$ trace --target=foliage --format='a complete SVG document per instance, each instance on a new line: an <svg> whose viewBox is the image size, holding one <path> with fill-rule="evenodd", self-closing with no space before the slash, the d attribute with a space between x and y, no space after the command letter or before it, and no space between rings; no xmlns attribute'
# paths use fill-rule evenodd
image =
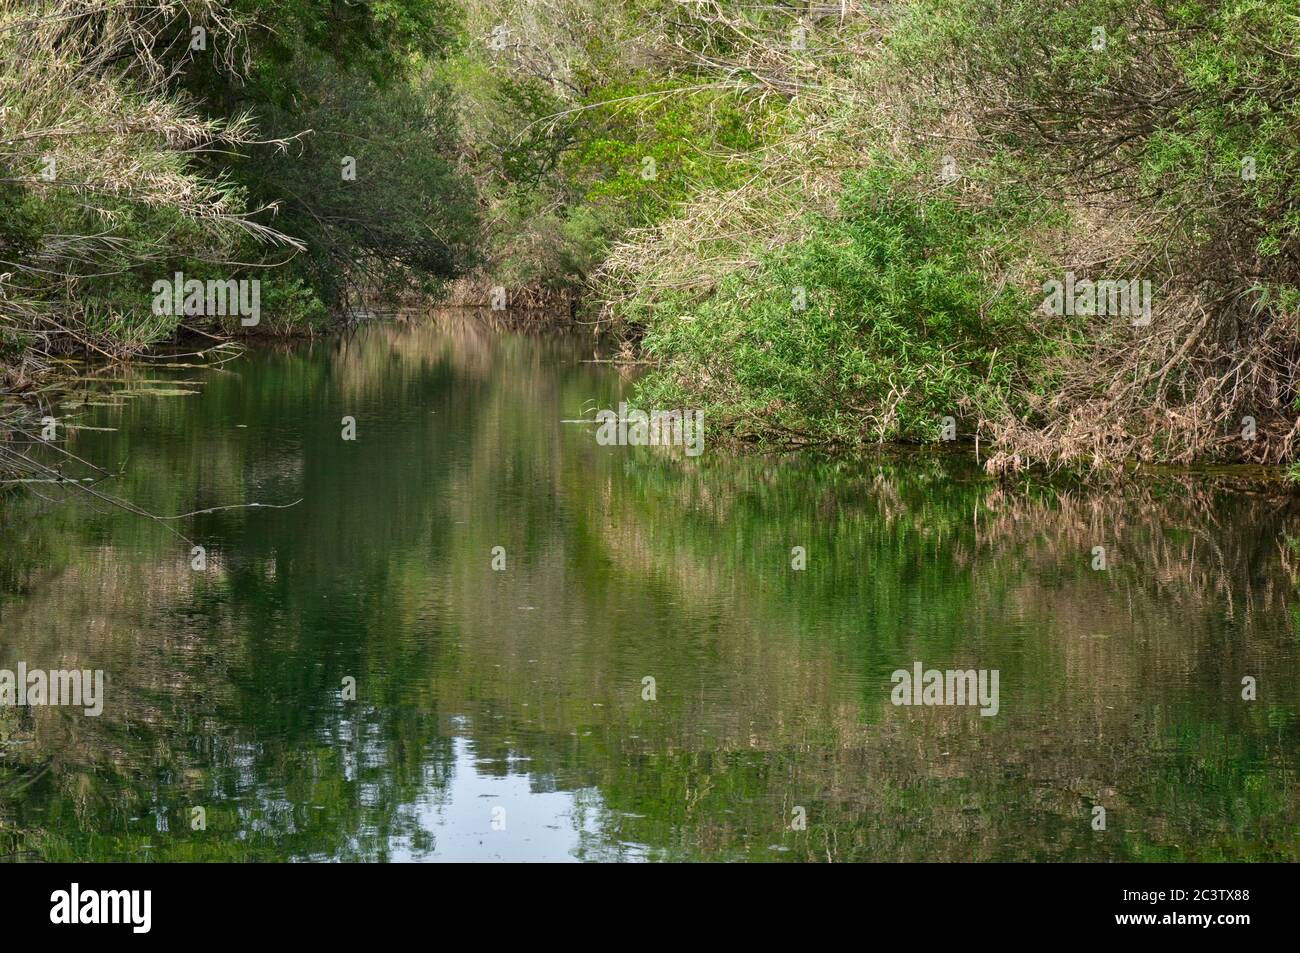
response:
<svg viewBox="0 0 1300 953"><path fill-rule="evenodd" d="M302 239L307 253L290 265L328 305L340 306L351 291L391 294L406 286L431 295L473 263L477 210L471 182L457 169L458 131L446 84L432 75L432 65L457 42L460 19L452 3L405 0L355 5L305 3L300 0L238 0L232 5L249 19L249 69L242 71L223 70L219 61L194 63L185 82L209 108L223 114L247 110L255 115L268 143L238 155L214 157L213 171L234 177L259 205L275 205L277 226Z"/></svg>
<svg viewBox="0 0 1300 953"><path fill-rule="evenodd" d="M1300 72L1295 55L1300 6L1249 1L1161 4L1138 0L961 0L955 3L919 0L870 15L786 19L725 3L684 5L656 48L665 61L696 50L697 82L728 83L743 100L785 99L783 132L766 138L757 175L735 188L700 188L657 223L612 245L601 275L606 318L623 323L632 342L643 340L659 363L645 396L695 396L736 434L777 442L789 438L791 405L801 438L847 442L864 427L879 438L926 436L906 423L911 398L926 394L971 412L963 434L983 437L993 470L1074 461L1097 466L1219 458L1282 462L1294 458L1300 343L1296 328L1300 251ZM824 220L850 213L827 201L847 171L863 173L885 160L929 169L897 184L890 211L900 224L931 213L936 194L993 218L1007 195L1033 196L1036 215L1005 221L1006 233L962 256L970 281L1019 292L1019 323L1042 359L1027 363L1001 353L1018 371L1008 378L992 362L986 377L932 390L933 380L954 380L944 362L911 362L914 346L902 335L889 340L904 370L882 357L863 365L858 356L876 346L875 329L865 324L823 341L831 350L780 348L779 296L752 290L771 286L777 262L814 258ZM1066 276L1151 283L1152 321L1135 324L1126 313L1070 322L1039 311L1044 280ZM931 347L968 368L970 327L939 322ZM824 312L860 307L856 281L830 281L827 300L793 322L798 329ZM805 29L811 39L806 56L790 52L789 29ZM974 335L989 355L1001 346L994 325ZM671 326L683 313L719 328ZM889 395L904 392L897 421L889 417ZM1240 439L1245 417L1258 422L1256 439ZM964 245L961 225L936 241ZM932 270L930 259L916 258L917 275ZM823 397L810 403L811 379Z"/></svg>
<svg viewBox="0 0 1300 953"><path fill-rule="evenodd" d="M258 279L273 310L265 330L290 331L321 320L323 304L342 306L348 288L409 286L431 293L471 265L477 210L471 182L456 168L457 126L444 85L431 76L430 65L457 41L460 20L452 4L410 0L325 5L297 0L194 0L136 3L42 0L0 6L0 169L5 183L0 191L0 340L7 366L0 387L25 388L50 352L82 350L102 356L134 352L178 332L181 319L150 310L152 282L179 271L193 278ZM357 181L344 181L339 167L345 154L358 160Z"/></svg>
<svg viewBox="0 0 1300 953"><path fill-rule="evenodd" d="M690 71L659 57L654 48L656 27L678 12L675 5L656 3L594 4L586 0L537 0L509 5L484 0L467 4L468 40L443 70L456 92L478 189L488 208L484 272L509 286L583 288L616 243L634 231L670 218L681 203L704 189L738 182L754 174L753 155L766 138L775 104L738 99L724 84L698 81Z"/></svg>
<svg viewBox="0 0 1300 953"><path fill-rule="evenodd" d="M882 164L849 182L837 217L816 219L805 242L770 254L755 271L731 276L702 301L680 293L657 305L646 321L645 351L660 363L643 388L642 398L659 406L704 405L718 412L717 424L749 439L856 446L868 441L938 439L945 415L963 420L1001 413L1023 413L1047 344L1027 319L1032 306L1015 287L993 287L980 271L979 257L1007 231L1015 234L1038 211L1024 195L1008 194L994 210L972 210L940 197L918 204L906 193L915 169Z"/></svg>

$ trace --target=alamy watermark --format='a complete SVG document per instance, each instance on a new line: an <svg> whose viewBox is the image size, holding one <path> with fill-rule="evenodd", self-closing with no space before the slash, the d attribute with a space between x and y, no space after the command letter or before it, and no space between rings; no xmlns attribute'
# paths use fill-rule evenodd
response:
<svg viewBox="0 0 1300 953"><path fill-rule="evenodd" d="M25 662L19 662L16 671L0 668L0 706L59 706L82 707L85 715L95 717L102 713L104 701L104 670L56 670L28 669Z"/></svg>
<svg viewBox="0 0 1300 953"><path fill-rule="evenodd" d="M678 410L658 411L628 410L626 402L621 402L617 411L606 409L597 412L596 421L599 425L596 436L597 443L602 446L684 446L686 456L693 457L702 454L704 442L704 415L702 410Z"/></svg>
<svg viewBox="0 0 1300 953"><path fill-rule="evenodd" d="M1151 323L1151 280L1137 279L1124 280L1102 279L1095 281L1087 279L1077 280L1074 272L1067 270L1064 283L1053 278L1043 284L1045 297L1042 306L1047 313L1058 316L1067 315L1097 316L1114 315L1131 317L1134 326L1145 326Z"/></svg>
<svg viewBox="0 0 1300 953"><path fill-rule="evenodd" d="M134 934L146 934L151 930L151 890L82 890L78 882L73 882L68 890L56 890L51 895L50 923L57 925L77 925L82 924L105 925L121 924L131 926Z"/></svg>
<svg viewBox="0 0 1300 953"><path fill-rule="evenodd" d="M891 701L895 706L906 705L944 706L979 705L981 716L995 716L999 710L999 670L923 670L922 662L916 661L912 670L898 669L892 673L891 679L895 684L891 694Z"/></svg>
<svg viewBox="0 0 1300 953"><path fill-rule="evenodd" d="M185 278L183 272L176 272L171 280L161 279L152 283L153 313L159 316L215 316L240 315L242 326L251 327L260 323L260 279L201 280Z"/></svg>

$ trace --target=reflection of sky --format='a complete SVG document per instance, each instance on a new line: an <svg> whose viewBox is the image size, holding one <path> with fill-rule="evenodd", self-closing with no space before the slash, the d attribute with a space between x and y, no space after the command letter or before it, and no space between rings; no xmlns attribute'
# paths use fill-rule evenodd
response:
<svg viewBox="0 0 1300 953"><path fill-rule="evenodd" d="M514 758L504 762L505 774L500 773L502 762L481 760L475 756L472 742L464 737L454 738L454 759L446 786L434 789L413 806L420 834L392 842L391 859L395 861L490 862L549 862L600 859L607 846L601 820L606 812L598 791L594 787L573 792L547 790L547 781L521 769L528 761ZM639 859L642 849L625 845L619 852L620 859ZM493 829L494 808L504 808L504 829ZM489 766L498 773L488 774L481 769Z"/></svg>

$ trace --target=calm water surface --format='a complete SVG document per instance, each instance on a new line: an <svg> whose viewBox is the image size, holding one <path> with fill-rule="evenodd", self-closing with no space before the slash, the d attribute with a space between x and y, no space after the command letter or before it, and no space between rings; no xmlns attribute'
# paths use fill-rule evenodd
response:
<svg viewBox="0 0 1300 953"><path fill-rule="evenodd" d="M254 349L220 371L161 367L117 373L78 415L68 449L121 475L96 485L164 516L241 503L298 504L288 509L226 509L159 524L83 498L55 505L30 495L0 503L0 667L104 669L108 698L98 719L69 708L0 708L0 853L16 858L112 860L1049 860L1300 859L1300 648L1297 600L1299 512L1284 494L1206 477L1149 479L1122 488L998 487L963 458L928 454L855 461L743 458L710 447L695 459L651 449L597 446L592 428L570 423L632 394L590 340L505 334L449 318L368 326L340 338ZM892 671L924 667L999 670L1000 711L891 705ZM190 569L190 540L207 548L207 571ZM341 440L342 417L356 418L357 440ZM806 548L807 570L791 570L793 546ZM1093 571L1093 547L1105 546L1108 569ZM495 546L505 547L505 571L491 569ZM1242 699L1244 677L1256 679L1256 700Z"/></svg>

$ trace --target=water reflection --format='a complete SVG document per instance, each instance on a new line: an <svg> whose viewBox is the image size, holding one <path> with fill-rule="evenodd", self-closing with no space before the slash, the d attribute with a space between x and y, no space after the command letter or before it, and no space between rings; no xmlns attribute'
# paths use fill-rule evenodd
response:
<svg viewBox="0 0 1300 953"><path fill-rule="evenodd" d="M597 789L592 788L567 791L556 790L553 778L533 776L527 769L527 758L481 759L476 756L472 739L459 737L453 740L453 762L445 786L433 779L413 806L418 830L394 843L390 857L394 861L429 860L452 862L508 861L621 860L643 859L644 848L630 843L612 851L606 835L605 809Z"/></svg>
<svg viewBox="0 0 1300 953"><path fill-rule="evenodd" d="M370 325L340 339L259 349L220 372L175 369L200 395L135 395L131 379L106 387L82 417L72 450L122 474L111 490L163 515L247 502L303 502L288 510L223 510L161 525L88 501L9 500L0 525L0 666L104 668L109 702L98 720L55 709L0 709L0 852L33 851L54 859L1295 859L1300 853L1298 771L1297 513L1288 496L1237 482L1163 476L1116 488L997 486L961 459L927 454L863 461L744 459L710 449L696 460L647 448L597 446L592 430L560 423L631 395L590 341L498 333L472 321ZM920 660L934 668L998 668L1002 710L992 719L967 709L891 707L889 673ZM191 571L188 540L207 547L208 571ZM356 417L358 440L341 440L341 417ZM1257 679L1258 700L1242 700L1242 677ZM793 546L806 548L807 570L790 569ZM1107 831L1092 830L1093 807L1106 807ZM490 569L494 546L506 550L506 571ZM644 677L656 678L657 699L642 700ZM1095 546L1105 546L1107 569L1092 570ZM506 807L504 830L492 829L492 807ZM206 830L193 830L192 808L206 809ZM807 812L807 830L791 830L796 807Z"/></svg>

